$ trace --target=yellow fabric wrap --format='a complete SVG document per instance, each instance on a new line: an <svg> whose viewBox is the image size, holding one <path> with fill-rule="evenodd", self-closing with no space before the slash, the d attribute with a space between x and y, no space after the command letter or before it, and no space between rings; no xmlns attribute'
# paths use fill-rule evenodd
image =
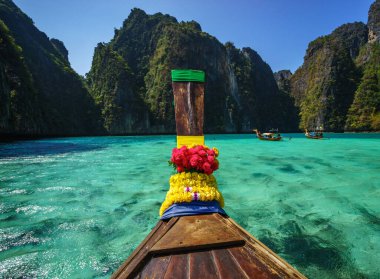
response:
<svg viewBox="0 0 380 279"><path fill-rule="evenodd" d="M204 136L181 136L177 135L177 148L181 148L182 146L186 146L188 147L196 145L204 145L205 141L204 140Z"/></svg>
<svg viewBox="0 0 380 279"><path fill-rule="evenodd" d="M194 200L203 201L215 201L219 202L220 206L224 208L224 200L222 194L218 191L216 179L213 175L208 175L201 173L195 173L183 172L170 176L170 187L165 200L162 204L159 212L160 216L174 203L190 202Z"/></svg>

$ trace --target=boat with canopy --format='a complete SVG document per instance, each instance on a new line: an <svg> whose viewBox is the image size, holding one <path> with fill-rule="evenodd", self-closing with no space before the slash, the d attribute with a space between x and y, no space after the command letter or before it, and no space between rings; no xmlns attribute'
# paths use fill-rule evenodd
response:
<svg viewBox="0 0 380 279"><path fill-rule="evenodd" d="M306 128L305 131L305 136L309 139L323 139L323 129L315 129L312 131L308 131Z"/></svg>
<svg viewBox="0 0 380 279"><path fill-rule="evenodd" d="M262 133L257 129L252 130L256 133L258 139L262 140L273 141L278 141L282 140L282 136L281 135L278 131L278 129L273 129L269 130L269 132Z"/></svg>

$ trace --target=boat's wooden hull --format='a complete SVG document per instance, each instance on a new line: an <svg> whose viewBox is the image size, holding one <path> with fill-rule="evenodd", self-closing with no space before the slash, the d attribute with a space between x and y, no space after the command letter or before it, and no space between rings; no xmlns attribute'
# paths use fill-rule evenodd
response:
<svg viewBox="0 0 380 279"><path fill-rule="evenodd" d="M308 134L304 135L309 139L323 139L323 136L315 136L307 135Z"/></svg>
<svg viewBox="0 0 380 279"><path fill-rule="evenodd" d="M281 141L282 139L282 137L274 138L267 138L258 136L258 137L260 140L271 141Z"/></svg>
<svg viewBox="0 0 380 279"><path fill-rule="evenodd" d="M306 278L268 248L238 225L231 218L216 214L211 214L190 216L174 217L167 221L159 221L156 226L145 239L114 274L110 278L234 278Z"/></svg>
<svg viewBox="0 0 380 279"><path fill-rule="evenodd" d="M252 130L255 132L257 137L259 140L272 141L281 141L282 139L282 137L281 136L277 137L264 137L262 133L256 129Z"/></svg>

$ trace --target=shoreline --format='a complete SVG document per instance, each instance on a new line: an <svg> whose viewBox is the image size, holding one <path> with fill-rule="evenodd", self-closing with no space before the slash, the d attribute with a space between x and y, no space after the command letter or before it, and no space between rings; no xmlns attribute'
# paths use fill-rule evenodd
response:
<svg viewBox="0 0 380 279"><path fill-rule="evenodd" d="M65 134L43 135L30 135L8 134L0 134L0 143L4 143L18 141L38 140L43 139L63 138L82 137L115 137L138 136L162 136L171 135L176 136L176 133L130 133L128 134L68 134L70 135ZM380 131L345 131L341 132L323 132L326 134L373 134L380 133ZM255 134L252 132L238 132L240 133L232 132L220 132L216 133L205 133L205 135L229 135L250 134ZM291 132L282 132L282 134L303 134L303 131L293 131Z"/></svg>

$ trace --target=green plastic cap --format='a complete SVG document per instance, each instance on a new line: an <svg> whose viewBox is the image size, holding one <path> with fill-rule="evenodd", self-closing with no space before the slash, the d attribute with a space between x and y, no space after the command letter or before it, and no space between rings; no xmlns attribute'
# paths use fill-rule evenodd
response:
<svg viewBox="0 0 380 279"><path fill-rule="evenodd" d="M171 71L172 81L175 82L205 82L205 73L204 71L196 70L173 70Z"/></svg>

